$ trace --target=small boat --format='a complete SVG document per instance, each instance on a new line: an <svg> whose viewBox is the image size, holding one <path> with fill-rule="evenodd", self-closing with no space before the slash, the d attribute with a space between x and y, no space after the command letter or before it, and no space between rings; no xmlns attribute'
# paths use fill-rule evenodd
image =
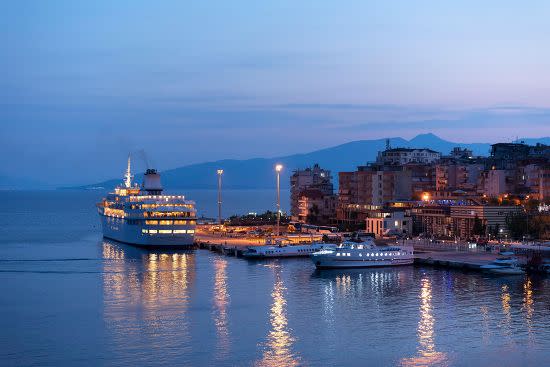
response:
<svg viewBox="0 0 550 367"><path fill-rule="evenodd" d="M511 275L518 275L523 274L526 272L519 266L518 259L511 257L507 257L503 258L499 258L486 265L482 265L480 268L492 273L498 274Z"/></svg>
<svg viewBox="0 0 550 367"><path fill-rule="evenodd" d="M255 246L248 247L242 256L249 258L267 258L290 257L304 257L319 251L328 249L335 248L336 244L318 243L311 244L293 245L279 244L275 245Z"/></svg>

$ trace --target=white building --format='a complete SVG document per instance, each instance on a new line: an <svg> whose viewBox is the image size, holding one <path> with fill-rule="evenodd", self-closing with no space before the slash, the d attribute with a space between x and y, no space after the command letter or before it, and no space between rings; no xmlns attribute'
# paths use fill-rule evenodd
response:
<svg viewBox="0 0 550 367"><path fill-rule="evenodd" d="M378 237L388 235L405 235L412 234L413 225L412 221L412 217L403 211L393 211L389 212L383 211L371 213L371 216L366 218L366 229L367 233L373 233Z"/></svg>
<svg viewBox="0 0 550 367"><path fill-rule="evenodd" d="M425 148L390 148L378 153L377 163L384 164L388 164L403 165L409 163L419 163L430 164L440 159L441 153Z"/></svg>

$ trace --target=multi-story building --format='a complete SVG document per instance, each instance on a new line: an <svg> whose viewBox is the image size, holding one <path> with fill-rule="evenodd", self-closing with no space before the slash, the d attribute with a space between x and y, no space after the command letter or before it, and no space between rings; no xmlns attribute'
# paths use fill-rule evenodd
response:
<svg viewBox="0 0 550 367"><path fill-rule="evenodd" d="M540 200L546 203L550 201L550 165L549 164L548 166L541 168L539 172L539 200Z"/></svg>
<svg viewBox="0 0 550 367"><path fill-rule="evenodd" d="M334 191L330 171L320 168L317 163L313 167L302 170L295 170L290 178L290 199L291 203L290 208L291 216L293 220L297 220L300 214L299 201L303 190L314 189L319 191L324 196L333 197Z"/></svg>
<svg viewBox="0 0 550 367"><path fill-rule="evenodd" d="M335 195L327 195L318 189L313 188L311 189L306 189L301 191L298 203L299 210L296 221L319 225L324 225L329 224L335 213L336 197Z"/></svg>
<svg viewBox="0 0 550 367"><path fill-rule="evenodd" d="M490 234L497 236L504 236L508 234L508 230L506 226L506 217L512 213L516 213L522 210L521 206L472 205L429 205L427 206L420 206L412 209L412 214L414 222L413 233L439 237L455 237L463 239L471 238L475 235L479 235L484 237ZM478 222L480 233L475 233L476 220Z"/></svg>
<svg viewBox="0 0 550 367"><path fill-rule="evenodd" d="M420 149L412 148L390 148L378 153L377 163L387 165L403 165L409 163L417 163L430 164L435 162L441 157L441 153L425 148Z"/></svg>
<svg viewBox="0 0 550 367"><path fill-rule="evenodd" d="M474 228L476 220L482 225L483 236L493 234L497 236L508 235L508 230L506 224L506 220L507 216L522 211L522 206L506 206L484 205L469 205L467 206L455 206L451 207L450 215L452 223L453 235L462 238L470 238L475 235Z"/></svg>

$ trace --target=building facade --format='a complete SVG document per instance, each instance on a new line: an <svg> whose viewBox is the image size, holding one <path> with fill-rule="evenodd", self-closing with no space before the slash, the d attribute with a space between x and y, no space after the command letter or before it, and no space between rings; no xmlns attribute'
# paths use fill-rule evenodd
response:
<svg viewBox="0 0 550 367"><path fill-rule="evenodd" d="M302 170L295 170L290 178L290 212L293 220L299 220L300 212L299 202L302 195L302 191L310 189L314 189L320 192L324 196L332 197L334 194L331 172L328 170L322 169L317 163L313 166Z"/></svg>

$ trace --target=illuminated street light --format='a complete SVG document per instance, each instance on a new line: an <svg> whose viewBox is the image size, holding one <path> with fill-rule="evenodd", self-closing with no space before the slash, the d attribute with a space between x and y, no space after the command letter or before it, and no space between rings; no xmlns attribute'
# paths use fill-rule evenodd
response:
<svg viewBox="0 0 550 367"><path fill-rule="evenodd" d="M217 170L218 180L218 222L221 226L222 223L221 212L222 198L221 193L222 183L222 179L223 169L219 169Z"/></svg>
<svg viewBox="0 0 550 367"><path fill-rule="evenodd" d="M276 164L275 168L277 175L277 228L276 230L277 236L280 236L280 211L281 213L280 206L280 172L281 172L283 168L282 164Z"/></svg>

